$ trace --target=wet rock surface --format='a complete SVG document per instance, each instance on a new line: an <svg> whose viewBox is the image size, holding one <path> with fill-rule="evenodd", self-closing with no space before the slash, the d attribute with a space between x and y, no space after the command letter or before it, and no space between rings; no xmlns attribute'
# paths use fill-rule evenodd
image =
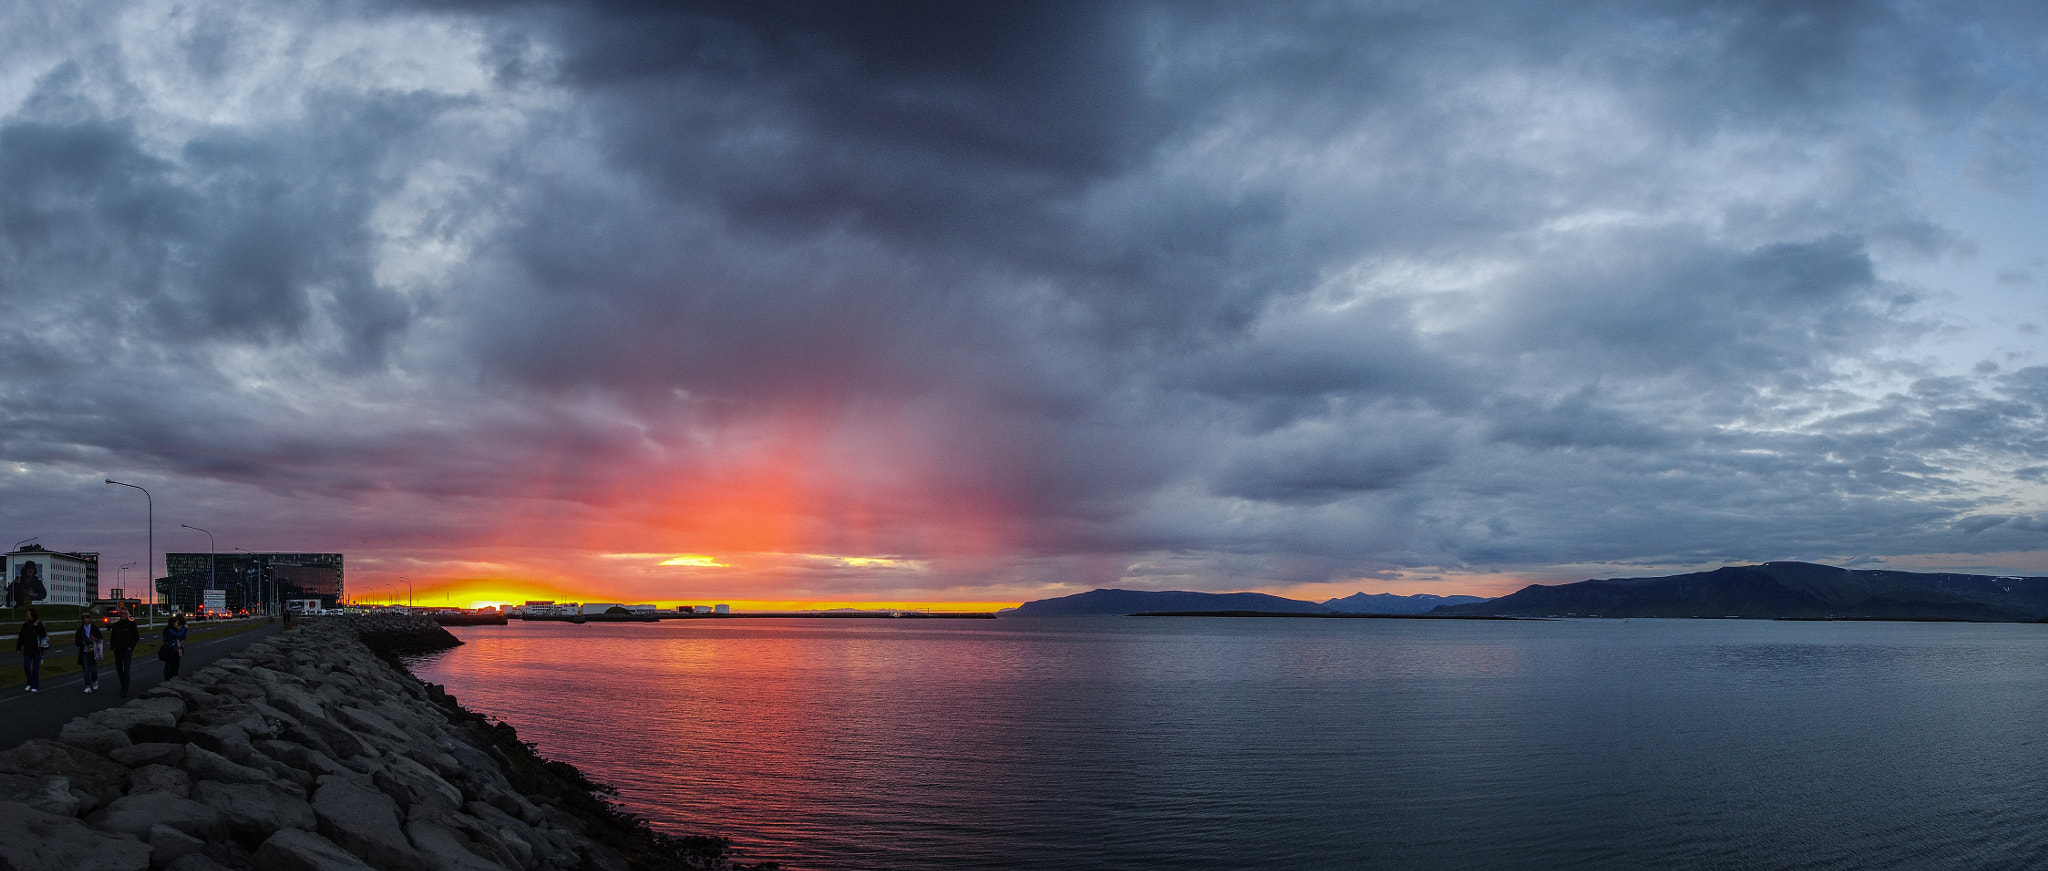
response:
<svg viewBox="0 0 2048 871"><path fill-rule="evenodd" d="M71 721L58 741L33 740L0 754L0 867L178 869L386 869L390 871L633 871L657 869L745 869L727 856L723 839L661 836L602 800L603 791L570 766L540 758L506 724L493 724L403 670L393 658L461 643L425 617L381 616L314 619L197 672L159 685L139 700Z"/></svg>

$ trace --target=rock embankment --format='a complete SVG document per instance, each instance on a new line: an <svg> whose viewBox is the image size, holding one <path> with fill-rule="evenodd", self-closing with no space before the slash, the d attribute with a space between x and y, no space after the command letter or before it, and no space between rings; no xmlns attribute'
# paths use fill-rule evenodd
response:
<svg viewBox="0 0 2048 871"><path fill-rule="evenodd" d="M379 656L461 643L427 619L393 617L315 619L186 677L166 682L135 701L71 721L57 740L33 739L0 755L0 868L120 871L246 869L269 871L515 871L745 868L726 859L722 839L663 837L604 802L597 787L568 765L539 758L504 724L493 724Z"/></svg>

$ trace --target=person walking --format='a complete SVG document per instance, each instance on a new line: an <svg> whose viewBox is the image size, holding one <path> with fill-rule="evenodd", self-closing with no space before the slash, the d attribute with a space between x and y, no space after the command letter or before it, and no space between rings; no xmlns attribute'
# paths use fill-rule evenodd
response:
<svg viewBox="0 0 2048 871"><path fill-rule="evenodd" d="M178 676L184 643L188 633L185 617L182 614L172 617L163 632L163 644L158 656L164 663L164 680L168 681Z"/></svg>
<svg viewBox="0 0 2048 871"><path fill-rule="evenodd" d="M30 607L19 631L16 646L22 657L27 693L39 693L40 666L44 651L49 645L48 634L37 609Z"/></svg>
<svg viewBox="0 0 2048 871"><path fill-rule="evenodd" d="M125 611L115 611L115 619L108 632L114 659L114 668L120 685L119 694L124 697L130 692L132 656L141 639L138 627Z"/></svg>
<svg viewBox="0 0 2048 871"><path fill-rule="evenodd" d="M84 692L91 693L96 691L99 681L98 667L103 653L104 639L101 628L89 614L81 614L80 624L74 633L74 642L79 650L77 655L84 683Z"/></svg>

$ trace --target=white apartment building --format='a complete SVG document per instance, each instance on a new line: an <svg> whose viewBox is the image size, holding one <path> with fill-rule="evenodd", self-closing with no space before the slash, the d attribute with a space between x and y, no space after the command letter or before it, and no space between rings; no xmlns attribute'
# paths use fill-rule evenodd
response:
<svg viewBox="0 0 2048 871"><path fill-rule="evenodd" d="M38 545L30 545L0 558L0 566L4 566L6 583L11 584L32 575L40 578L49 596L36 604L91 606L98 595L98 553L66 553L47 550Z"/></svg>

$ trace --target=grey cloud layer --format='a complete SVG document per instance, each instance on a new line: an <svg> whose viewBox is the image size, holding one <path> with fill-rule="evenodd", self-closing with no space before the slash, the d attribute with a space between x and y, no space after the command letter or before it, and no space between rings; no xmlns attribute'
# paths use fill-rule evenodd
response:
<svg viewBox="0 0 2048 871"><path fill-rule="evenodd" d="M102 15L13 12L16 39L60 48L6 65L0 115L0 358L6 370L0 458L40 470L8 486L13 519L106 470L162 476L260 528L272 499L357 507L400 499L416 522L356 511L350 533L373 543L492 525L491 498L548 494L572 517L609 505L627 519L649 500L619 496L649 474L715 472L722 440L798 415L898 499L871 551L923 557L940 506L979 499L1008 507L1010 560L973 568L995 582L1165 576L1184 586L1351 578L1392 569L2042 550L2043 368L2025 359L1969 371L1915 350L1969 304L1893 278L1888 266L1950 259L1961 241L1925 208L1927 165L1951 160L1960 129L1972 179L2038 179L2043 21L2027 8L1849 3L1463 5L566 3L306 6L275 15L228 3ZM821 551L841 544L833 505L814 505L807 532Z"/></svg>

